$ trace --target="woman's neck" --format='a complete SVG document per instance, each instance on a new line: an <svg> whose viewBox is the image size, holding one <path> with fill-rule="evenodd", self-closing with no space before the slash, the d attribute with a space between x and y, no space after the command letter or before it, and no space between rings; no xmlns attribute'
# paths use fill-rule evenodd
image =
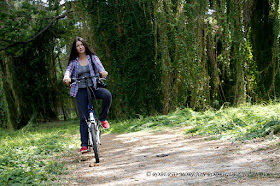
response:
<svg viewBox="0 0 280 186"><path fill-rule="evenodd" d="M79 59L82 59L80 60L87 58L87 57L86 53L81 53L83 54L79 54Z"/></svg>

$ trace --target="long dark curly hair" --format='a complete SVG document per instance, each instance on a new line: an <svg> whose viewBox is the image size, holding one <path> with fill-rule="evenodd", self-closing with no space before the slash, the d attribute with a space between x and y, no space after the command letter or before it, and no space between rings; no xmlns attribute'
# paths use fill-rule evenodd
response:
<svg viewBox="0 0 280 186"><path fill-rule="evenodd" d="M69 61L75 60L78 56L79 55L76 48L76 43L77 41L81 41L83 44L85 48L85 51L87 55L92 55L90 54L96 55L96 53L92 50L94 49L89 48L88 44L86 43L84 39L80 37L76 37L74 41L73 42L70 55L68 64L71 62Z"/></svg>

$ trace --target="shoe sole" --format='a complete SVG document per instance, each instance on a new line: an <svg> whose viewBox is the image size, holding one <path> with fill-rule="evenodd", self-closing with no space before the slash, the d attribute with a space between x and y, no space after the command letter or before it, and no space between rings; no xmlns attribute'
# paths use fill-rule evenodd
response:
<svg viewBox="0 0 280 186"><path fill-rule="evenodd" d="M86 153L88 152L88 150L84 150L79 152L83 153L81 154Z"/></svg>

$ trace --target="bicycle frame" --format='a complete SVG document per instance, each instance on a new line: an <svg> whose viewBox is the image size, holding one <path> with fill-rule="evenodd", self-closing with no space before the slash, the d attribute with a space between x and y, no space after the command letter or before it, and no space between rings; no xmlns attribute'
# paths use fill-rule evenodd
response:
<svg viewBox="0 0 280 186"><path fill-rule="evenodd" d="M89 137L90 144L88 145L92 145L93 144L92 137L92 125L94 125L93 128L95 130L96 134L97 145L101 144L100 141L100 125L99 127L98 123L95 118L96 118L95 115L94 109L93 107L91 94L90 89L87 83L86 82L87 87L88 97L89 102L88 106L89 116L89 120L86 120L88 125L88 129ZM93 91L92 94L94 95ZM96 98L93 99L96 100Z"/></svg>
<svg viewBox="0 0 280 186"><path fill-rule="evenodd" d="M100 137L101 132L100 129L100 124L99 126L98 122L96 122L94 110L93 109L89 109L89 121L87 121L88 127L89 138L90 144L88 145L92 145L93 144L92 137L92 132L91 134L92 130L91 132L92 128L92 125L94 125L93 129L97 130L96 131L96 134L97 144L100 144L101 146Z"/></svg>
<svg viewBox="0 0 280 186"><path fill-rule="evenodd" d="M96 163L99 163L99 150L98 146L101 145L100 135L101 135L99 120L97 119L95 115L93 106L92 101L92 95L94 96L94 100L96 100L93 90L91 93L90 87L88 85L87 79L93 77L85 77L83 78L79 78L73 79L75 78L71 79L74 80L77 82L78 79L83 80L81 79L86 79L86 85L88 97L88 116L90 117L86 117L84 116L86 122L88 126L88 137L89 141L88 146L88 151L90 151L90 147L92 147L95 155Z"/></svg>

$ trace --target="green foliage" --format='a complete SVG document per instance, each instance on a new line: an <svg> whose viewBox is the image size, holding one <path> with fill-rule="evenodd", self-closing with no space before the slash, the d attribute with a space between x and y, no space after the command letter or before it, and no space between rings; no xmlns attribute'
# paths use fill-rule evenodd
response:
<svg viewBox="0 0 280 186"><path fill-rule="evenodd" d="M60 155L61 152L66 153L76 146L78 139L72 137L79 129L76 122L54 123L48 123L36 126L29 125L22 129L15 132L10 131L0 132L0 185L37 185L48 184L52 185L53 181L55 181L57 175L68 173L64 166L64 162L60 162L56 161L55 157Z"/></svg>
<svg viewBox="0 0 280 186"><path fill-rule="evenodd" d="M163 115L146 117L139 116L139 118L137 119L123 120L124 121L114 122L110 127L110 132L115 133L132 132L150 130L162 130L162 129L188 125L188 120L190 120L195 112L190 109L185 108L187 109L179 110L178 110L167 115Z"/></svg>
<svg viewBox="0 0 280 186"><path fill-rule="evenodd" d="M211 15L208 1L128 1L98 1L94 2L84 0L82 6L87 5L85 10L91 18L83 20L91 23L92 41L99 54L103 58L105 65L112 74L112 91L114 96L113 115L118 117L122 114L129 116L145 115L154 111L166 114L180 107L188 106L195 109L204 109L210 106L219 107L227 101L233 105L243 103L247 100L258 101L261 85L257 84L259 75L256 69L261 68L258 64L254 55L255 51L254 44L256 38L250 37L255 30L251 25L252 14L250 14L254 9L254 3L247 2L211 1ZM265 10L273 12L273 7L265 7ZM279 7L279 3L273 4L275 10ZM268 67L272 59L269 58L266 63ZM156 74L150 78L148 74ZM275 89L270 86L270 91ZM147 48L149 52L142 50ZM274 55L278 55L277 49ZM144 80L147 76L149 81ZM268 32L272 31L270 26ZM261 37L257 39L263 41ZM275 47L279 47L278 43Z"/></svg>
<svg viewBox="0 0 280 186"><path fill-rule="evenodd" d="M279 94L276 88L277 84L279 81L276 69L279 68L278 60L279 58L279 14L277 10L279 10L279 1L273 0L266 0L262 1L254 1L254 8L252 9L251 30L250 36L252 39L253 57L256 63L257 70L256 73L256 83L258 86L258 96L263 99L274 98Z"/></svg>
<svg viewBox="0 0 280 186"><path fill-rule="evenodd" d="M4 92L7 104L7 121L16 129L24 127L28 122L32 122L56 120L58 116L58 107L63 110L64 106L63 102L65 98L61 96L58 87L62 87L62 72L57 71L57 67L62 68L60 62L60 56L63 56L63 44L68 38L68 34L71 34L69 27L71 26L69 20L62 23L55 21L50 26L50 22L63 11L65 11L65 8L60 8L58 0L49 1L45 4L28 0L22 1L2 2L1 11L2 25L0 33L3 41L0 45L1 53L1 58L0 70L3 81ZM63 37L63 39L58 38Z"/></svg>
<svg viewBox="0 0 280 186"><path fill-rule="evenodd" d="M219 138L223 138L235 140L244 140L265 137L269 135L273 135L279 133L280 121L279 122L280 114L279 116L280 104L271 104L269 105L256 105L252 106L250 105L240 106L236 108L228 108L213 112L214 111L209 111L202 113L198 113L197 117L192 119L189 123L190 123L192 127L186 130L186 134L199 135L211 135L215 136Z"/></svg>
<svg viewBox="0 0 280 186"><path fill-rule="evenodd" d="M190 109L177 110L167 115L162 115L150 117L141 117L138 119L134 119L116 122L112 123L110 132L114 133L161 130L177 127L188 127L184 132L188 135L209 135L215 138L219 138L235 140L245 140L270 136L280 133L280 103L276 104L260 105L244 105L237 107L224 108L216 111L210 110L203 112L196 112Z"/></svg>
<svg viewBox="0 0 280 186"><path fill-rule="evenodd" d="M189 107L195 110L205 110L212 107L219 108L224 104L237 105L248 101L257 102L278 97L280 89L276 85L280 83L279 68L279 1L273 0L255 1L234 1L222 0L218 1L150 0L133 0L129 1L121 0L94 1L90 0L68 1L62 6L58 0L50 0L45 3L41 1L24 0L22 1L0 1L1 35L0 48L1 52L0 73L3 85L4 97L0 97L0 113L5 113L7 119L3 119L11 124L16 129L25 126L28 122L49 121L59 118L68 119L75 110L75 102L69 99L69 92L62 83L61 79L66 68L72 40L77 36L82 36L95 50L109 74L108 86L113 96L113 102L109 117L122 119L135 118L139 115L147 116L159 113L167 114L179 108ZM57 20L35 39L34 36L44 30L54 17L60 15L66 11L68 15L63 19ZM4 108L2 103L6 103Z"/></svg>
<svg viewBox="0 0 280 186"><path fill-rule="evenodd" d="M160 89L160 73L160 63L155 62L155 53L153 29L153 16L151 13L153 6L152 2L147 0L143 1L124 1L89 1L84 0L80 5L82 9L86 5L82 14L86 11L88 15L84 21L90 24L90 35L86 35L95 47L97 53L106 69L109 73L109 77L108 86L113 96L113 101L110 115L114 117L121 117L123 118L134 117L138 114L149 115L157 112L161 110Z"/></svg>

